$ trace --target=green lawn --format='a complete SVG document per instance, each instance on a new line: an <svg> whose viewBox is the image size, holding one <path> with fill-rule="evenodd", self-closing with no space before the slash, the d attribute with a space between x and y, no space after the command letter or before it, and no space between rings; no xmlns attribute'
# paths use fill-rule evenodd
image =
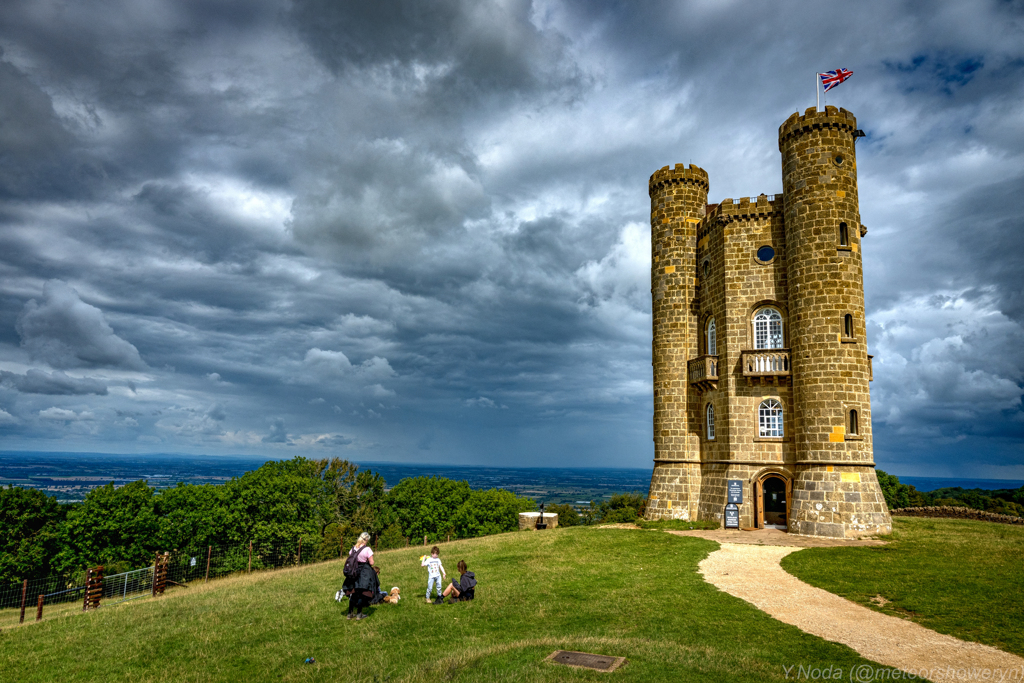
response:
<svg viewBox="0 0 1024 683"><path fill-rule="evenodd" d="M542 661L556 648L628 657L628 663L612 675L621 681L785 681L784 665L852 667L866 662L850 649L807 635L708 585L696 572L696 564L718 545L712 542L650 531L570 527L534 533L515 533L443 545L442 559L449 570L464 558L480 580L475 603L437 606L423 604L426 576L418 561L421 547L379 553L384 588L401 585L405 599L397 606L382 605L365 621L348 621L332 596L340 583L340 562L227 579L170 592L164 597L111 606L92 613L57 618L0 632L0 670L18 681L211 681L357 681L527 681L606 680L607 674L566 668ZM315 666L301 663L308 656L317 658Z"/></svg>
<svg viewBox="0 0 1024 683"><path fill-rule="evenodd" d="M804 550L785 557L781 566L801 580L882 612L912 619L925 627L963 639L984 643L1015 654L1024 655L1024 527L969 520L898 517L893 519L893 533L889 545L881 547L821 548ZM891 602L881 606L871 602L877 595Z"/></svg>

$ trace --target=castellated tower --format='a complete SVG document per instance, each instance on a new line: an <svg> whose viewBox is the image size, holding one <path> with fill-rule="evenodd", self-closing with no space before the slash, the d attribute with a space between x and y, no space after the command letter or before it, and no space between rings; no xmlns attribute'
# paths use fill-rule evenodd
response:
<svg viewBox="0 0 1024 683"><path fill-rule="evenodd" d="M692 306L695 290L695 255L697 227L705 215L708 187L708 175L704 170L691 165L685 169L681 164L672 169L664 168L652 175L649 183L652 231L652 282L653 326L652 362L654 369L654 439L656 446L656 458L652 482L657 482L658 491L673 492L670 496L650 500L651 512L656 517L695 519L700 487L699 440L696 436L698 415L696 402L686 380L687 362L696 352L696 321Z"/></svg>
<svg viewBox="0 0 1024 683"><path fill-rule="evenodd" d="M875 474L872 454L869 388L872 367L866 348L860 239L866 234L859 217L855 158L856 120L848 111L828 107L792 115L779 129L784 194L706 204L709 176L700 168L665 167L651 177L654 416L655 459L647 518L723 520L729 482L739 482L743 493L738 513L740 527L774 527L805 535L852 537L890 532L891 523Z"/></svg>

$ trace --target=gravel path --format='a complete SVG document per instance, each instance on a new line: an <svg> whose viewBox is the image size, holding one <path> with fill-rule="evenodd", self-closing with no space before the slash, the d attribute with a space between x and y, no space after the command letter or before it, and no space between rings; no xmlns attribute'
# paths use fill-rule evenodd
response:
<svg viewBox="0 0 1024 683"><path fill-rule="evenodd" d="M978 680L1024 680L1024 658L980 644L967 642L929 630L913 622L879 613L802 582L782 569L780 565L781 558L801 548L793 547L723 543L720 549L710 554L699 566L705 579L723 591L747 601L776 619L795 626L808 633L849 646L867 659L933 680L972 680L970 670L991 670L990 678L979 674Z"/></svg>

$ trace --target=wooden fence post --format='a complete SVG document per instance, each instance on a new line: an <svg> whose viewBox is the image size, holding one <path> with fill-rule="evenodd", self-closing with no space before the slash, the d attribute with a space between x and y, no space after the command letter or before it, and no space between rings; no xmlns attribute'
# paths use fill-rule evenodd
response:
<svg viewBox="0 0 1024 683"><path fill-rule="evenodd" d="M26 604L26 596L28 579L23 580L23 586L21 598L20 613L20 619L19 623L24 623Z"/></svg>
<svg viewBox="0 0 1024 683"><path fill-rule="evenodd" d="M162 555L157 551L154 565L153 584L152 593L154 597L164 593L166 588L169 559L169 553L165 552Z"/></svg>
<svg viewBox="0 0 1024 683"><path fill-rule="evenodd" d="M158 550L155 554L153 566L153 576L151 590L151 597L156 597L157 593L158 574L159 562L160 555Z"/></svg>
<svg viewBox="0 0 1024 683"><path fill-rule="evenodd" d="M90 609L97 609L100 605L103 591L104 571L104 566L101 565L89 570L87 574L87 580L85 590L85 601L83 611Z"/></svg>
<svg viewBox="0 0 1024 683"><path fill-rule="evenodd" d="M85 581L85 586L83 600L83 612L87 611L89 602L89 586L91 583L91 579L93 570L91 568L87 570Z"/></svg>
<svg viewBox="0 0 1024 683"><path fill-rule="evenodd" d="M299 541L298 550L298 557L297 564L301 566L301 554L302 540L300 537Z"/></svg>
<svg viewBox="0 0 1024 683"><path fill-rule="evenodd" d="M43 608L45 596L44 594L39 594L38 598L37 609L36 622L41 621L43 613Z"/></svg>
<svg viewBox="0 0 1024 683"><path fill-rule="evenodd" d="M211 556L212 552L212 544L208 548L208 554L206 566L206 570L204 579L204 583L208 582L209 573Z"/></svg>
<svg viewBox="0 0 1024 683"><path fill-rule="evenodd" d="M252 554L252 542L250 539L249 544L249 550L248 567L247 572L251 572Z"/></svg>
<svg viewBox="0 0 1024 683"><path fill-rule="evenodd" d="M425 547L428 543L428 539L427 535L424 536L423 544Z"/></svg>

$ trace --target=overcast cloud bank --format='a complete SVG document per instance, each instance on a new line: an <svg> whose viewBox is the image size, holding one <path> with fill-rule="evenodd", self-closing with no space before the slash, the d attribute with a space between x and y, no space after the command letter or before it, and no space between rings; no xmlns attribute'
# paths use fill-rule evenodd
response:
<svg viewBox="0 0 1024 683"><path fill-rule="evenodd" d="M644 467L652 459L648 175L665 164L693 162L709 170L712 200L781 191L777 129L791 112L813 105L813 72L846 66L856 74L827 98L854 112L867 135L858 145L870 349L875 355L873 397L876 462L903 474L1024 478L1024 261L1017 252L1024 225L1024 6L1019 2L868 2L841 14L828 3L685 2L609 3L536 2L340 3L323 0L65 3L54 0L10 0L0 17L0 436L8 449L341 455L352 459L494 464Z"/></svg>

